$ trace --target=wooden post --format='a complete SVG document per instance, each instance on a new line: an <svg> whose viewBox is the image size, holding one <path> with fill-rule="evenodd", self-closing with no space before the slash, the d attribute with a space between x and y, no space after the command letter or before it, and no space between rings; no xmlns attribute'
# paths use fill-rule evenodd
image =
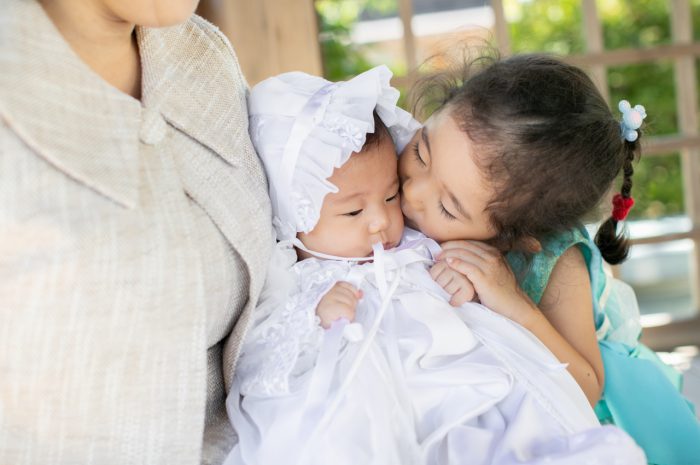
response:
<svg viewBox="0 0 700 465"><path fill-rule="evenodd" d="M587 53L599 53L604 52L604 43L602 29L597 9L596 0L582 0L582 9L583 27L585 47ZM597 64L589 67L588 73L606 102L610 103L609 89L607 79L606 69L604 65ZM621 273L620 265L610 266L610 269L614 277L619 278Z"/></svg>
<svg viewBox="0 0 700 465"><path fill-rule="evenodd" d="M415 38L413 32L412 26L413 10L412 0L399 0L399 11L403 29L403 40L406 63L407 71L407 75L411 76L416 70L417 64Z"/></svg>
<svg viewBox="0 0 700 465"><path fill-rule="evenodd" d="M491 4L494 13L495 29L496 39L501 56L505 57L511 54L510 37L508 29L508 24L506 19L502 0L492 0Z"/></svg>
<svg viewBox="0 0 700 465"><path fill-rule="evenodd" d="M596 4L596 0L582 0L582 6L586 51L595 53L604 51L604 43L601 23L599 18ZM607 103L610 99L605 65L595 65L590 68L590 74Z"/></svg>
<svg viewBox="0 0 700 465"><path fill-rule="evenodd" d="M675 59L676 103L681 133L686 136L693 136L698 135L698 95L696 87L696 74L694 60L690 55ZM684 195L686 207L686 211L692 222L694 230L700 227L700 150L696 148L686 148L681 151L682 170L684 182ZM671 0L671 29L674 43L687 44L693 42L692 19L692 10L688 0ZM695 239L691 263L691 273L690 278L692 301L696 310L700 308L700 244Z"/></svg>
<svg viewBox="0 0 700 465"><path fill-rule="evenodd" d="M295 70L321 75L322 69L317 20L312 0L203 0L198 10L200 14L218 26L231 41L246 79L252 85L272 75Z"/></svg>

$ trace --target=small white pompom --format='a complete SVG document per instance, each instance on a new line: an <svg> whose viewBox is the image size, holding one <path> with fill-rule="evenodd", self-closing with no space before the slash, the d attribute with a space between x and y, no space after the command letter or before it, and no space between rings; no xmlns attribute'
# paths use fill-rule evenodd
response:
<svg viewBox="0 0 700 465"><path fill-rule="evenodd" d="M351 323L346 325L343 329L343 337L350 342L358 342L364 339L364 330L363 326L359 323Z"/></svg>

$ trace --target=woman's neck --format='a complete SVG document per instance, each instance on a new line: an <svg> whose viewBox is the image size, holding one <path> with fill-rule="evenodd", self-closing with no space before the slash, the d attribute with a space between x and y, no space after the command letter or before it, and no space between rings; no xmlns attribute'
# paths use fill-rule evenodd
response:
<svg viewBox="0 0 700 465"><path fill-rule="evenodd" d="M134 31L135 26L117 17L100 2L83 0L77 2L69 0L39 0L44 9L64 38L75 52L86 64L106 81L119 90L138 99L141 95L141 68L138 47Z"/></svg>

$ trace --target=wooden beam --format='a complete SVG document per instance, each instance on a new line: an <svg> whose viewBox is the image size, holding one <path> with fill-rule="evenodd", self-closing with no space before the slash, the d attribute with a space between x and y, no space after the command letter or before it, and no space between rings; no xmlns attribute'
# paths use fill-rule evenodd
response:
<svg viewBox="0 0 700 465"><path fill-rule="evenodd" d="M597 65L614 66L644 63L658 61L666 61L686 57L700 57L700 43L676 43L678 44L661 45L653 47L636 49L628 49L630 48L587 53L562 57L566 61L573 64L584 67L592 67Z"/></svg>
<svg viewBox="0 0 700 465"><path fill-rule="evenodd" d="M655 244L679 240L686 239L700 240L700 229L695 228L688 231L679 232L639 238L630 239L630 243L633 245L646 244Z"/></svg>
<svg viewBox="0 0 700 465"><path fill-rule="evenodd" d="M656 351L672 351L677 347L687 345L700 345L700 319L696 311L696 316L690 319L671 322L662 326L645 328L642 333L641 342Z"/></svg>
<svg viewBox="0 0 700 465"><path fill-rule="evenodd" d="M688 149L700 149L700 135L692 135L675 134L669 135L650 137L643 142L643 156L651 156L666 155Z"/></svg>
<svg viewBox="0 0 700 465"><path fill-rule="evenodd" d="M560 58L566 62L582 67L591 69L597 66L602 66L607 67L632 64L637 64L658 61L669 61L681 58L700 58L700 41L688 44L680 44L664 45L643 49L620 49L608 51L592 52L575 55L561 56ZM401 85L410 84L409 80L396 78L397 84ZM509 55L501 50L502 57Z"/></svg>
<svg viewBox="0 0 700 465"><path fill-rule="evenodd" d="M681 133L688 136L698 136L698 96L696 80L695 61L691 56L677 57L674 64L676 87L676 103ZM700 226L700 148L686 148L681 151L681 162L686 212L693 224L693 228L697 230ZM693 40L692 10L689 0L671 0L671 28L674 44L683 45L692 44ZM692 301L695 308L700 308L700 241L696 240L694 249L691 256L690 279Z"/></svg>

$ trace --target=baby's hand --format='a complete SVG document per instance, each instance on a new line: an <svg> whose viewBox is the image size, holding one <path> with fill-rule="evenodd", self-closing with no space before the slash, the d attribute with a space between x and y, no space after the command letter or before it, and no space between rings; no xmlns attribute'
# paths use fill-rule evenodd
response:
<svg viewBox="0 0 700 465"><path fill-rule="evenodd" d="M447 293L451 295L450 304L456 307L460 306L466 302L473 300L476 296L474 287L467 277L458 271L451 268L446 261L438 261L430 270L430 275Z"/></svg>
<svg viewBox="0 0 700 465"><path fill-rule="evenodd" d="M536 308L524 292L520 289L514 275L501 252L497 249L482 242L476 241L452 241L442 244L443 251L436 257L442 262L446 262L450 269L459 272L472 284L478 298L481 303L492 310L522 324Z"/></svg>
<svg viewBox="0 0 700 465"><path fill-rule="evenodd" d="M349 283L345 282L339 281L324 295L317 306L316 313L321 320L322 327L329 328L333 322L339 319L344 318L352 322L355 317L355 311L359 300L362 296L362 291L357 289Z"/></svg>

